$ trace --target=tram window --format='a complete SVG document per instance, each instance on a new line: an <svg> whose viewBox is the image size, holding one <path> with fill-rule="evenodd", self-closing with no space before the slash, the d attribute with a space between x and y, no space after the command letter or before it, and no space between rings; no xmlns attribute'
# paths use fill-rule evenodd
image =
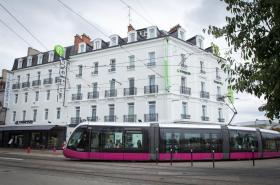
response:
<svg viewBox="0 0 280 185"><path fill-rule="evenodd" d="M231 151L252 151L253 148L256 152L258 149L258 144L256 134L255 132L245 131L235 130L231 130L230 133L230 147Z"/></svg>
<svg viewBox="0 0 280 185"><path fill-rule="evenodd" d="M126 131L125 136L125 148L128 149L143 149L143 135L142 131Z"/></svg>
<svg viewBox="0 0 280 185"><path fill-rule="evenodd" d="M278 136L276 140L277 150L279 153L280 151L280 136Z"/></svg>
<svg viewBox="0 0 280 185"><path fill-rule="evenodd" d="M100 144L100 133L98 132L92 132L91 135L91 150L92 152L97 151L98 151Z"/></svg>
<svg viewBox="0 0 280 185"><path fill-rule="evenodd" d="M123 133L118 131L114 132L105 132L104 135L104 149L118 149L123 147Z"/></svg>
<svg viewBox="0 0 280 185"><path fill-rule="evenodd" d="M263 142L263 151L268 152L273 152L277 151L276 144L276 138L273 134L263 133L262 132Z"/></svg>
<svg viewBox="0 0 280 185"><path fill-rule="evenodd" d="M74 132L69 140L67 148L78 151L87 151L89 142L88 133L86 128L78 128L78 129L74 131Z"/></svg>
<svg viewBox="0 0 280 185"><path fill-rule="evenodd" d="M196 133L188 132L189 133L184 133L183 142L183 149L186 151L190 151L192 148L193 152L197 152L202 150L201 134L200 133Z"/></svg>
<svg viewBox="0 0 280 185"><path fill-rule="evenodd" d="M180 133L178 132L166 132L165 135L165 148L166 152L170 152L172 147L173 151L174 152L179 152L180 148L179 149L180 143Z"/></svg>

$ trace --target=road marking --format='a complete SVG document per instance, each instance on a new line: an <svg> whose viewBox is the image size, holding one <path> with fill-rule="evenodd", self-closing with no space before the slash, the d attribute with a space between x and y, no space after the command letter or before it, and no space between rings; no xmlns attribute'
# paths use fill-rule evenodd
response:
<svg viewBox="0 0 280 185"><path fill-rule="evenodd" d="M0 157L0 159L9 160L15 160L20 161L24 159L18 158L14 158L4 157Z"/></svg>

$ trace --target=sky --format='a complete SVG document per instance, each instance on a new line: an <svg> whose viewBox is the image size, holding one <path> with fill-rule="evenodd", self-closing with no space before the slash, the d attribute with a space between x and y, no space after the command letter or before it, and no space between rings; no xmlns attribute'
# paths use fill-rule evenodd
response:
<svg viewBox="0 0 280 185"><path fill-rule="evenodd" d="M85 33L93 39L98 38L102 38L108 40L99 30L108 35L117 34L122 37L126 37L127 31L127 26L129 22L127 6L119 0L85 0L81 1L73 0L60 0L84 17L98 29L95 29L80 18L64 7L56 0L30 0L26 1L18 0L0 0L0 3L4 6L26 26L44 45L43 46L33 38L9 15L0 6L0 21L3 21L19 34L28 44L23 41L0 22L0 69L11 69L15 58L26 56L28 45L41 51L51 50L57 44L68 46L73 44L74 35ZM155 25L164 30L168 30L176 24L180 24L186 31L187 39L199 34L204 36L205 40L204 46L208 47L212 41L219 46L221 54L225 52L228 46L224 39L216 39L211 36L205 34L201 31L210 25L221 26L225 24L225 17L227 13L225 9L225 4L219 0L127 0L121 0L131 6L131 23L137 29ZM233 122L252 121L266 119L263 112L258 112L258 107L266 102L246 93L235 94L236 99L234 104L238 112ZM235 54L235 57L238 61L239 54Z"/></svg>

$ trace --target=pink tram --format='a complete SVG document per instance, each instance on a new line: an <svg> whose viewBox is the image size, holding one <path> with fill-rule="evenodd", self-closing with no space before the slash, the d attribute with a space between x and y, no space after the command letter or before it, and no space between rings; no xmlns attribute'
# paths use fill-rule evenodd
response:
<svg viewBox="0 0 280 185"><path fill-rule="evenodd" d="M280 157L280 133L272 130L259 129L244 127L217 125L182 124L172 123L123 123L85 122L78 125L74 130L63 152L65 157L75 159L85 160L140 161L168 161L172 160L176 161L203 160L229 160L268 158Z"/></svg>

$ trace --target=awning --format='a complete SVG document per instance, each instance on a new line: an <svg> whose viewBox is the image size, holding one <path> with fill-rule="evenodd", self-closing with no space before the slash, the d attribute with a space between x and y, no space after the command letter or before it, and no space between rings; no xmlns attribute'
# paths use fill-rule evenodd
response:
<svg viewBox="0 0 280 185"><path fill-rule="evenodd" d="M37 130L50 130L55 127L57 127L57 125L38 125L34 126L2 126L0 127L0 131L22 131Z"/></svg>

